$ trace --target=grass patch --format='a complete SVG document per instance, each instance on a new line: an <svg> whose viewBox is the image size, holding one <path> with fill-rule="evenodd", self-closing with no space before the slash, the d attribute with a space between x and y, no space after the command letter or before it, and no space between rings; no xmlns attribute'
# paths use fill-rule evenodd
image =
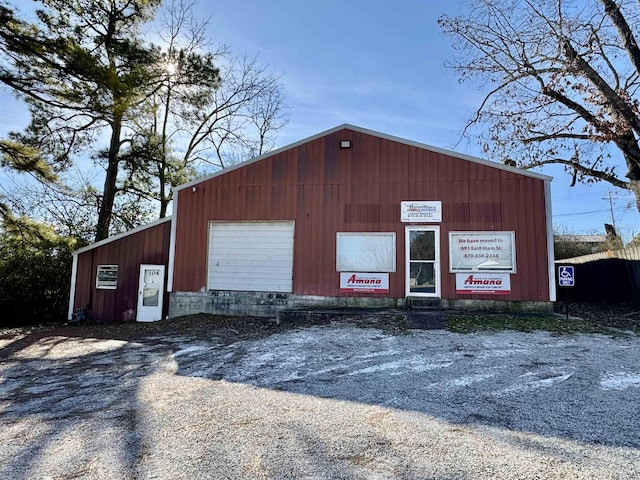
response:
<svg viewBox="0 0 640 480"><path fill-rule="evenodd" d="M599 325L589 320L581 319L568 319L561 317L548 315L530 316L490 314L482 315L452 315L447 318L448 330L459 333L469 333L485 331L491 331L512 330L525 332L544 331L559 334L586 333L600 333L608 335L622 335L623 331L613 328Z"/></svg>

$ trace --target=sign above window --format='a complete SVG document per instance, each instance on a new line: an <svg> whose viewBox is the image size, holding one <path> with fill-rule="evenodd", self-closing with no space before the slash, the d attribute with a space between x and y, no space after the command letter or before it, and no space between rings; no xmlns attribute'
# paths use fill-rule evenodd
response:
<svg viewBox="0 0 640 480"><path fill-rule="evenodd" d="M401 201L401 222L430 223L438 223L442 222L442 201Z"/></svg>

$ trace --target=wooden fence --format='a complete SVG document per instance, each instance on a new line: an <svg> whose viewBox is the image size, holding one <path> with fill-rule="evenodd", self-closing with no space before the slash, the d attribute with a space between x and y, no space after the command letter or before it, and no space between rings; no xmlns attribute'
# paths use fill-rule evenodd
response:
<svg viewBox="0 0 640 480"><path fill-rule="evenodd" d="M556 261L556 266L563 265L573 265L575 272L575 286L566 289L561 286L558 290L558 299L563 300L568 292L568 298L573 301L598 302L613 304L625 303L640 306L640 245L629 248L592 254Z"/></svg>

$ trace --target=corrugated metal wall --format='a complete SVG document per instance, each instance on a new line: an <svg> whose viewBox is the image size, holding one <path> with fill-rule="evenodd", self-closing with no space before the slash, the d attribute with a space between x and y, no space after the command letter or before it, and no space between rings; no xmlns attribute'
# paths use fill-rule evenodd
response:
<svg viewBox="0 0 640 480"><path fill-rule="evenodd" d="M442 200L441 247L442 297L447 299L464 298L546 301L549 297L544 181L355 131L345 129L202 182L195 187L179 191L175 261L174 291L197 291L206 287L208 222L229 220L295 220L294 294L339 296L339 275L335 268L336 231L394 231L397 235L397 271L390 274L390 297L404 298L405 266L404 238L406 224L400 222L400 202L404 200ZM512 275L512 293L508 297L456 295L455 276L448 273L448 232L453 230L512 230L516 232L517 274ZM339 141L352 140L352 149L339 149Z"/></svg>
<svg viewBox="0 0 640 480"><path fill-rule="evenodd" d="M74 310L81 308L87 309L91 319L95 321L103 321L122 320L124 313L131 309L135 310L137 306L137 296L140 265L145 264L167 265L168 257L171 222L167 221L84 252L78 255L78 264L74 305ZM119 265L118 278L118 286L116 290L96 290L96 278L97 266L106 264ZM163 315L168 312L168 295L165 295Z"/></svg>

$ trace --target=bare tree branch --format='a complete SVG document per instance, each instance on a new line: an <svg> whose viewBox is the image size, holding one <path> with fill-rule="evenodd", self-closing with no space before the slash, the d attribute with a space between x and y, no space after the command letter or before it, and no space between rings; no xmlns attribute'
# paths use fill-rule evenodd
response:
<svg viewBox="0 0 640 480"><path fill-rule="evenodd" d="M559 158L552 158L530 163L527 168L534 168L546 165L557 164L564 165L576 171L598 179L603 180L619 188L625 189L629 189L629 182L624 181L615 176L603 171L598 171L575 162L576 161Z"/></svg>
<svg viewBox="0 0 640 480"><path fill-rule="evenodd" d="M464 126L463 136L472 135L474 126L486 127L480 139L485 152L498 160L517 158L519 166L526 168L558 164L567 168L574 181L604 181L635 192L640 210L640 97L640 50L636 40L640 32L640 16L631 12L632 0L601 0L597 2L583 2L579 0L551 0L518 2L513 0L466 0L461 14L454 17L442 16L438 22L449 37L456 53L449 65L463 78L479 79L487 90L473 118ZM614 174L615 162L624 159L626 182ZM562 156L572 149L575 153L569 161Z"/></svg>
<svg viewBox="0 0 640 480"><path fill-rule="evenodd" d="M636 73L640 74L640 49L630 26L627 22L618 5L612 0L600 0L604 7L606 13L618 31L620 39L629 57L629 59L635 69Z"/></svg>

